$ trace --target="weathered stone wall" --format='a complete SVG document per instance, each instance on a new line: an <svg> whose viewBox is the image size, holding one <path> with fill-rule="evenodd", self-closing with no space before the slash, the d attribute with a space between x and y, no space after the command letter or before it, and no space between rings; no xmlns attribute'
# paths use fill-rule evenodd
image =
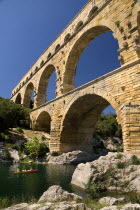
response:
<svg viewBox="0 0 140 210"><path fill-rule="evenodd" d="M22 79L13 91L11 100L29 107L29 103L32 90L34 90L34 109L31 114L32 127L36 129L40 129L41 112L48 113L46 120L51 121L50 134L51 139L50 144L51 151L70 151L75 149L92 150L92 137L97 119L102 111L110 104L113 106L117 114L117 119L123 130L124 148L126 152L128 152L140 154L139 148L140 140L140 115L139 111L140 95L140 8L140 0L105 0L103 1L97 1L97 6L93 5L93 1L89 1L79 13L69 24L56 39L52 44L42 55ZM74 90L74 79L75 71L79 58L86 47L99 35L112 30L114 37L118 40L120 56L119 57L122 67L87 84ZM57 98L46 104L46 90L49 78L53 71L56 71L56 94ZM49 131L48 123L42 125L47 127Z"/></svg>

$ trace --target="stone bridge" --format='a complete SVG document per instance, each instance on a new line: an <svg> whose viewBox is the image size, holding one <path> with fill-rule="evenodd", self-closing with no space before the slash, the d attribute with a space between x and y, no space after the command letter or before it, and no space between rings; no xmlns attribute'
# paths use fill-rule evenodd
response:
<svg viewBox="0 0 140 210"><path fill-rule="evenodd" d="M26 107L30 106L31 95L34 90L34 107L30 115L32 128L36 130L43 130L50 133L50 150L65 152L78 149L92 151L92 140L95 127L98 118L104 109L111 104L116 111L118 123L122 126L124 147L125 152L140 155L140 0L96 0L96 3L90 0L85 6L46 50L29 70L12 92L11 100ZM119 59L121 63L121 67L86 84L78 88L74 89L74 82L75 70L81 55L85 48L99 35L109 31L113 31L113 35L118 41L120 54ZM49 79L51 75L56 70L56 98L46 104L46 91Z"/></svg>

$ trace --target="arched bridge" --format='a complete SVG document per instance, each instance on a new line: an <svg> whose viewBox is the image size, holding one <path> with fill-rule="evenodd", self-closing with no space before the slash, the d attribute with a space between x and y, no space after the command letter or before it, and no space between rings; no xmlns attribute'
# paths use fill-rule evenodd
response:
<svg viewBox="0 0 140 210"><path fill-rule="evenodd" d="M44 130L50 133L50 150L65 152L78 149L91 151L92 147L92 139L96 123L99 116L106 107L111 104L116 111L118 123L122 126L124 147L125 152L136 154L140 155L140 0L125 0L121 1L111 0L97 0L94 6L93 1L89 1L84 7L55 40L51 45L41 56L21 80L12 92L11 100L29 108L32 91L34 90L34 106L31 115L31 124L33 129L40 130ZM77 64L83 51L90 43L93 40L101 34L109 31L113 31L113 35L118 41L120 54L119 59L121 63L121 67L74 90L74 77ZM57 76L56 83L56 98L46 104L46 91L49 79L51 75L55 70Z"/></svg>

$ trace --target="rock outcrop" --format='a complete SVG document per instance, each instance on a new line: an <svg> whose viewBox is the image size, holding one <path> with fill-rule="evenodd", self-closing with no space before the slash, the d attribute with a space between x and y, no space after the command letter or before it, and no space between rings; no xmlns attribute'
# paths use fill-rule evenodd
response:
<svg viewBox="0 0 140 210"><path fill-rule="evenodd" d="M140 192L140 165L133 165L132 162L132 156L134 156L130 154L118 153L108 153L108 155L100 157L100 158L94 161L84 164L79 164L73 174L71 183L78 186L82 188L85 188L89 181L103 186L107 189L110 190L114 190L129 191Z"/></svg>
<svg viewBox="0 0 140 210"><path fill-rule="evenodd" d="M78 202L83 200L82 199L81 197L76 195L73 193L69 193L61 188L61 187L57 185L53 185L55 186L51 186L46 192L45 191L41 197L40 196L39 202L55 202L70 201L74 201Z"/></svg>
<svg viewBox="0 0 140 210"><path fill-rule="evenodd" d="M17 204L17 205L4 209L7 210L36 210L34 209L43 210L92 210L88 208L87 207L84 203L80 202L82 201L82 198L72 193L68 193L68 192L63 190L60 186L58 186L56 185L51 187L45 192L43 194L40 198L38 202L39 203L32 204L30 205L26 203ZM80 203L77 203L78 202Z"/></svg>
<svg viewBox="0 0 140 210"><path fill-rule="evenodd" d="M96 159L100 156L102 155L106 155L108 153L107 150L103 149L99 149L98 154L92 154L85 151L81 151L79 150L66 153L61 154L63 155L56 156L52 156L50 153L47 157L46 162L50 163L61 164L75 164L84 163L90 161L92 161Z"/></svg>
<svg viewBox="0 0 140 210"><path fill-rule="evenodd" d="M9 151L10 155L14 162L19 162L20 159L18 151L14 149L9 149Z"/></svg>

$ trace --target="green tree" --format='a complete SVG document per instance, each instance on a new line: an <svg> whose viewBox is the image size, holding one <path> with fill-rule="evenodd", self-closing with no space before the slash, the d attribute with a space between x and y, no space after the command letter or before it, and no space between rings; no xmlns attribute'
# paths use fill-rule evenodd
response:
<svg viewBox="0 0 140 210"><path fill-rule="evenodd" d="M49 153L49 149L47 143L43 142L41 142L36 138L38 137L33 137L33 140L29 141L25 144L25 153L31 158L35 160L35 159L39 157L43 157L48 151Z"/></svg>
<svg viewBox="0 0 140 210"><path fill-rule="evenodd" d="M30 109L25 108L18 104L16 104L10 100L9 99L5 99L0 97L0 131L1 131L8 128L18 127L29 127L30 119L29 117Z"/></svg>
<svg viewBox="0 0 140 210"><path fill-rule="evenodd" d="M96 125L95 132L95 136L98 135L104 137L115 137L113 136L121 138L122 136L122 130L120 124L119 126L116 119L116 115L114 114L106 114L108 115L102 114L99 118L97 123Z"/></svg>

